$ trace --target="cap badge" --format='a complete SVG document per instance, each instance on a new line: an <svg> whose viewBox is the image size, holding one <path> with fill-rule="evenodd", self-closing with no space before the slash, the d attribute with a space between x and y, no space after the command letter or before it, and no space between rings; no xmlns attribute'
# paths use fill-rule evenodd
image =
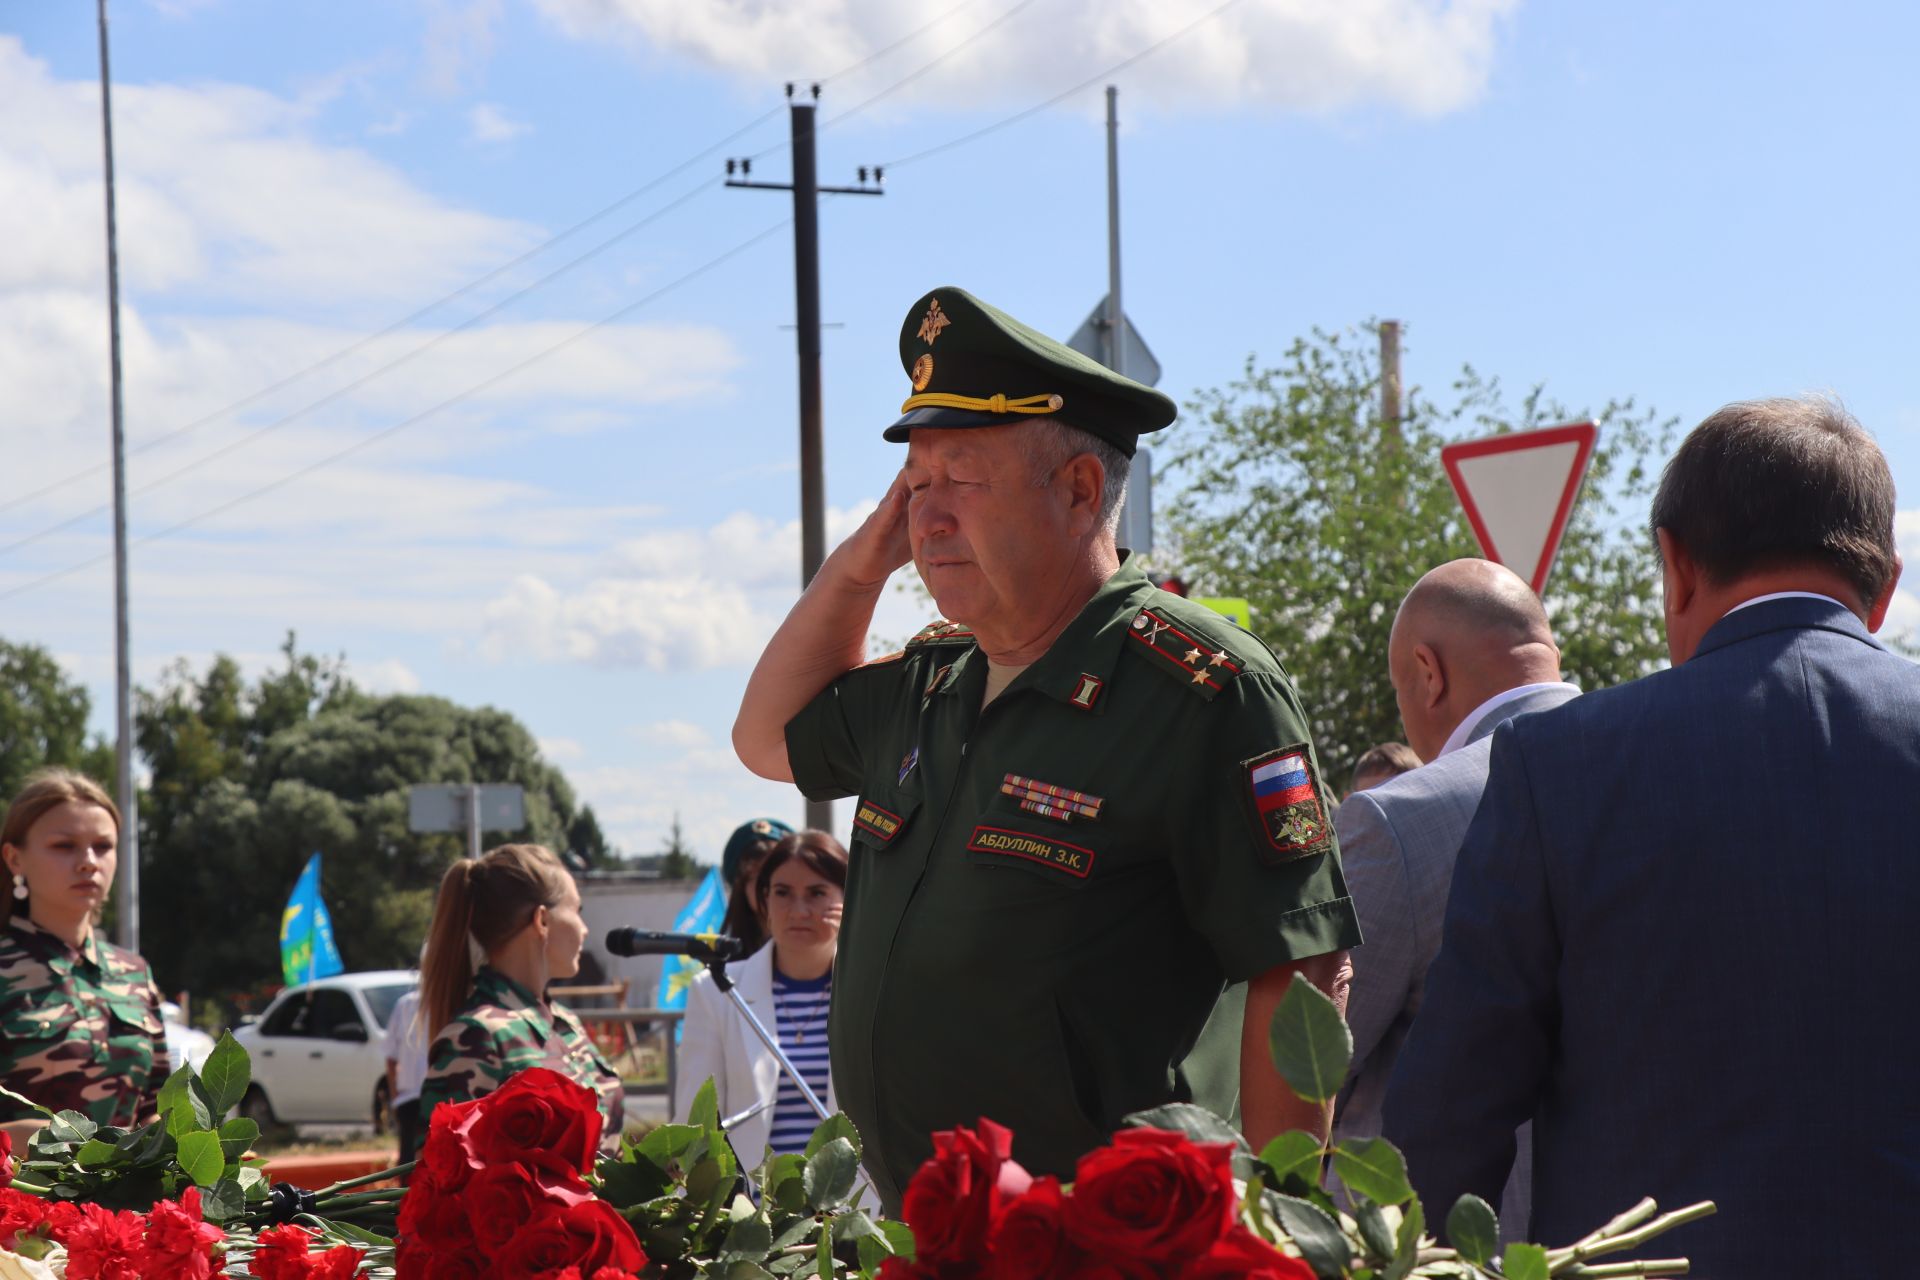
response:
<svg viewBox="0 0 1920 1280"><path fill-rule="evenodd" d="M924 391L933 378L934 364L930 354L923 354L916 360L911 372L912 388L917 392Z"/></svg>
<svg viewBox="0 0 1920 1280"><path fill-rule="evenodd" d="M929 345L933 344L943 329L952 322L943 312L936 297L931 301L928 312L924 316L918 331L918 338Z"/></svg>

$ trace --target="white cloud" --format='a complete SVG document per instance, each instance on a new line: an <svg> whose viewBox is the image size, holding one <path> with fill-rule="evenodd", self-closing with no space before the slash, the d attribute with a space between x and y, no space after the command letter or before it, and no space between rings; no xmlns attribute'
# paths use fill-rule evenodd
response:
<svg viewBox="0 0 1920 1280"><path fill-rule="evenodd" d="M496 30L505 16L504 0L429 0L427 28L423 45L424 79L429 90L446 96L463 93L482 81L493 51Z"/></svg>
<svg viewBox="0 0 1920 1280"><path fill-rule="evenodd" d="M410 694L420 692L423 686L420 677L404 662L398 659L388 659L371 663L356 662L349 664L349 677L361 688L373 694Z"/></svg>
<svg viewBox="0 0 1920 1280"><path fill-rule="evenodd" d="M658 745L687 749L707 747L711 741L709 733L701 727L685 720L665 720L638 726L632 731L644 741Z"/></svg>
<svg viewBox="0 0 1920 1280"><path fill-rule="evenodd" d="M557 763L584 760L587 754L585 747L579 742L571 738L540 736L536 740L541 755L550 763Z"/></svg>
<svg viewBox="0 0 1920 1280"><path fill-rule="evenodd" d="M479 103L470 108L468 116L471 140L481 143L504 143L533 132L531 125L509 118L503 109L492 103Z"/></svg>
<svg viewBox="0 0 1920 1280"><path fill-rule="evenodd" d="M358 150L323 144L308 135L314 104L232 84L116 86L115 114L122 271L129 294L193 285L210 297L283 306L296 301L415 303L524 248L535 236L530 227L446 205L416 188L397 170ZM65 289L98 298L105 269L101 243L97 89L91 79L60 81L14 37L0 36L0 92L9 125L0 141L0 241L10 248L0 260L0 290Z"/></svg>
<svg viewBox="0 0 1920 1280"><path fill-rule="evenodd" d="M1170 43L1126 73L1125 81L1163 102L1209 107L1256 103L1318 112L1379 103L1422 116L1457 110L1485 92L1503 19L1520 0L1244 0ZM1217 7L1217 0L1054 0L984 31L1006 7L972 6L935 26L927 35L834 87L835 98L850 106L979 34L951 57L889 98L889 106L912 102L959 107L1031 101L1122 61L1181 30ZM739 0L726 4L689 4L681 0L537 0L540 9L565 32L584 40L623 39L648 53L684 56L750 83L835 73L897 40L935 12L935 0L911 8L889 0Z"/></svg>
<svg viewBox="0 0 1920 1280"><path fill-rule="evenodd" d="M798 593L799 522L779 523L750 512L735 512L709 527L664 529L616 544L606 570L569 588L537 575L523 575L486 607L480 654L494 662L520 658L665 671L689 671L751 664ZM911 635L925 619L927 608L907 594L890 590L881 597L872 631L888 640ZM870 502L828 512L829 545L846 537L875 506Z"/></svg>
<svg viewBox="0 0 1920 1280"><path fill-rule="evenodd" d="M568 768L567 775L581 800L591 806L610 839L628 853L649 853L661 848L676 817L691 848L702 861L717 866L728 835L742 822L765 815L800 824L804 801L790 784L768 782L749 773L726 748L679 753L656 764L626 764Z"/></svg>

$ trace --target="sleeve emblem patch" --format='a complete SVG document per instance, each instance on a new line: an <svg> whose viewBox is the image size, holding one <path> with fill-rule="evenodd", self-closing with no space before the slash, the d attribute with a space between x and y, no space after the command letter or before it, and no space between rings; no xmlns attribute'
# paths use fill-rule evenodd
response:
<svg viewBox="0 0 1920 1280"><path fill-rule="evenodd" d="M1299 855L1324 851L1331 833L1322 808L1320 791L1305 744L1265 753L1245 763L1251 797L1262 832L1271 847L1281 854Z"/></svg>
<svg viewBox="0 0 1920 1280"><path fill-rule="evenodd" d="M882 847L891 841L899 832L903 819L898 815L886 810L869 800L861 799L854 817L854 827L876 837Z"/></svg>

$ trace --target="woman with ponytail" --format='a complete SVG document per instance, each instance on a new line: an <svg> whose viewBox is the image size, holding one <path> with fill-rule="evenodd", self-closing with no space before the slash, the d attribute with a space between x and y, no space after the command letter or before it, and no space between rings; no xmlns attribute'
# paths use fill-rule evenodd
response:
<svg viewBox="0 0 1920 1280"><path fill-rule="evenodd" d="M569 1010L544 998L548 982L576 975L586 934L579 890L553 852L538 845L514 844L496 847L477 860L456 861L443 876L422 969L420 1007L425 1027L437 1029L429 1050L429 1067L419 1100L423 1127L437 1103L467 1101L491 1092L518 1071L547 1066L597 1092L603 1117L602 1148L617 1151L624 1121L622 1083ZM475 954L485 957L476 969Z"/></svg>

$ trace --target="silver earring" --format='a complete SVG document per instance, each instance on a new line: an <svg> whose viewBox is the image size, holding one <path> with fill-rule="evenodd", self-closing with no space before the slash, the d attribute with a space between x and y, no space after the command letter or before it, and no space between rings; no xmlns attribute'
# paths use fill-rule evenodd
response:
<svg viewBox="0 0 1920 1280"><path fill-rule="evenodd" d="M20 900L24 900L30 897L26 879L23 873L15 872L13 879L13 898Z"/></svg>

